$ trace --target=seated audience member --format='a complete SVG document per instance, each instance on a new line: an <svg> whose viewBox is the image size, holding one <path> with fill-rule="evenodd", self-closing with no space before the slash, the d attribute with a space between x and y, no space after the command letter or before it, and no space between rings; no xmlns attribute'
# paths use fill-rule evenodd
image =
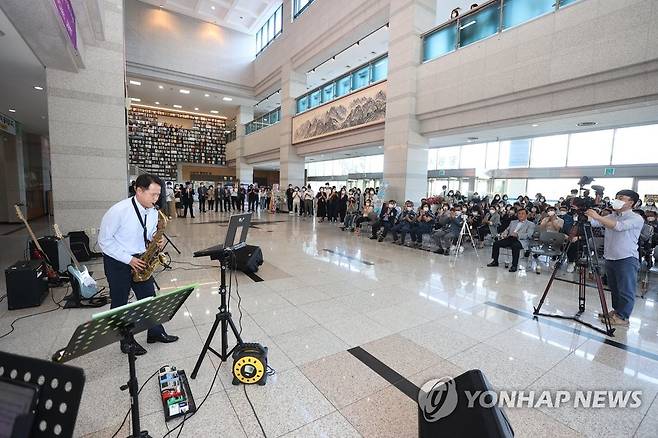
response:
<svg viewBox="0 0 658 438"><path fill-rule="evenodd" d="M369 239L377 239L380 243L384 240L387 234L396 223L398 215L400 214L400 210L397 206L395 200L391 200L383 206L380 212L378 220L373 223L372 228L372 234Z"/></svg>
<svg viewBox="0 0 658 438"><path fill-rule="evenodd" d="M527 220L527 211L521 208L517 213L518 219L512 221L507 229L503 232L502 239L495 242L492 249L492 262L486 266L493 267L499 266L498 260L499 258L500 248L511 248L512 252L512 264L508 272L516 272L520 255L520 251L524 248L528 241L533 235L535 227L533 223Z"/></svg>
<svg viewBox="0 0 658 438"><path fill-rule="evenodd" d="M494 206L490 207L488 212L483 219L482 223L478 229L479 245L480 248L484 248L484 240L486 235L490 234L495 237L498 235L498 228L501 222L500 214Z"/></svg>
<svg viewBox="0 0 658 438"><path fill-rule="evenodd" d="M398 243L400 245L404 245L406 234L411 232L411 230L415 223L417 214L414 210L414 206L412 201L408 200L405 203L405 208L401 213L397 225L393 226L391 230L393 237L393 243ZM398 233L400 233L400 241L398 242Z"/></svg>
<svg viewBox="0 0 658 438"><path fill-rule="evenodd" d="M376 217L372 203L371 199L367 198L364 202L364 205L361 216L355 220L355 224L356 234L360 234L361 226L362 222L373 222Z"/></svg>
<svg viewBox="0 0 658 438"><path fill-rule="evenodd" d="M425 234L430 234L435 225L435 215L431 212L430 205L424 202L418 212L415 226L410 231L412 243L413 247L418 247L422 246L422 236Z"/></svg>
<svg viewBox="0 0 658 438"><path fill-rule="evenodd" d="M350 196L348 202L346 209L346 213L343 225L341 228L343 231L347 229L354 232L354 222L359 215L358 204L354 196Z"/></svg>
<svg viewBox="0 0 658 438"><path fill-rule="evenodd" d="M459 235L463 224L463 212L458 209L452 208L449 212L447 223L440 229L432 233L432 238L438 246L438 250L433 251L438 254L450 255L450 249ZM443 248L447 246L447 250Z"/></svg>
<svg viewBox="0 0 658 438"><path fill-rule="evenodd" d="M546 216L540 221L539 226L540 231L557 232L561 232L564 225L564 220L557 215L555 207L549 206L546 212Z"/></svg>

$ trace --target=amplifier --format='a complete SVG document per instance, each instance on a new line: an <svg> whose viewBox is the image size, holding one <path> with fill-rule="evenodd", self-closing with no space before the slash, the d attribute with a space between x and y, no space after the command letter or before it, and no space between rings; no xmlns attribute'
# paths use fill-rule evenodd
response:
<svg viewBox="0 0 658 438"><path fill-rule="evenodd" d="M66 247L69 243L69 239L68 236L61 240L60 240L53 236L45 236L38 239L38 241L52 264L54 269L58 272L62 272L66 271L68 266L72 263L71 257ZM33 254L34 248L34 244L30 239L30 254Z"/></svg>
<svg viewBox="0 0 658 438"><path fill-rule="evenodd" d="M22 308L39 306L48 293L48 280L43 261L37 260L31 260L29 261L18 261L5 270L7 293L7 303L9 311Z"/></svg>
<svg viewBox="0 0 658 438"><path fill-rule="evenodd" d="M263 257L262 252L259 246L251 245L246 245L241 248L235 250L235 269L247 273L254 273L259 270L259 266L263 264Z"/></svg>

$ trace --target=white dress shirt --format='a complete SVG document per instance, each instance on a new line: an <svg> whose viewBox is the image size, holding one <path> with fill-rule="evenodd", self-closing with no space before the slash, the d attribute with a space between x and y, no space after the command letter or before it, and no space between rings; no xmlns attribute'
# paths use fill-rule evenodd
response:
<svg viewBox="0 0 658 438"><path fill-rule="evenodd" d="M604 237L604 258L607 260L619 260L627 258L638 258L638 242L644 223L643 217L629 210L620 213L614 212L613 214L617 222L614 228L610 229L606 227ZM590 220L591 226L603 226L601 223L595 220Z"/></svg>
<svg viewBox="0 0 658 438"><path fill-rule="evenodd" d="M125 264L129 264L134 254L142 254L146 249L143 233L143 229L134 208L131 197L115 204L103 216L98 237L98 243L103 253ZM136 199L135 202L142 218L146 215L147 240L151 240L157 228L158 218L157 211L153 208L144 208Z"/></svg>

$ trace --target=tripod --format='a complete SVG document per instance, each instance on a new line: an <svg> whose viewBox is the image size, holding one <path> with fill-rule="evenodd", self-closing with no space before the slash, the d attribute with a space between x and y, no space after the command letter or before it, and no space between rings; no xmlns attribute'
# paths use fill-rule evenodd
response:
<svg viewBox="0 0 658 438"><path fill-rule="evenodd" d="M228 268L227 264L228 258L235 255L231 250L225 250L222 254L217 257L220 262L220 285L219 292L221 300L215 320L199 357L191 374L191 378L195 379L202 362L207 352L210 351L220 358L222 362L227 360L236 348L244 344L238 331L234 323L229 309L227 303L226 271ZM221 353L210 346L216 331L221 322ZM229 325L238 343L229 352L228 347L228 327Z"/></svg>
<svg viewBox="0 0 658 438"><path fill-rule="evenodd" d="M477 258L479 261L479 256L476 245L467 220L464 220L456 245L455 254L454 258L453 263L456 263L456 261L463 244L463 239L465 235L468 235L469 237Z"/></svg>
<svg viewBox="0 0 658 438"><path fill-rule="evenodd" d="M576 232L570 235L569 242L567 246L556 263L553 272L545 289L538 305L534 309L533 315L536 320L538 315L575 321L601 333L612 337L615 330L611 325L608 314L608 310L602 282L598 257L596 250L592 250L590 242L593 242L593 236L591 224L586 221L579 221L572 226L577 227ZM586 251L586 261L578 261L579 279L579 293L578 298L579 302L578 311L574 316L568 316L553 314L541 313L540 311L559 270L563 264L566 258L570 247L573 243L572 239L577 235L584 236ZM586 307L586 283L588 271L593 273L599 296L602 312L602 318L605 325L605 330L602 329L580 319Z"/></svg>

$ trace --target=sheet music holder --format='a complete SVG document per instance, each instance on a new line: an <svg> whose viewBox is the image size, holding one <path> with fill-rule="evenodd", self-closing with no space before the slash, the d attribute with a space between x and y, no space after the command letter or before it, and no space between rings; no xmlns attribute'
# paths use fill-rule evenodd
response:
<svg viewBox="0 0 658 438"><path fill-rule="evenodd" d="M63 363L84 355L124 339L129 339L133 335L146 330L153 326L170 321L197 285L189 285L166 293L127 304L123 306L93 315L91 320L78 326L67 346L54 354L52 358L54 362ZM130 343L128 358L130 379L122 389L129 389L131 401L131 422L133 431L130 437L149 437L148 432L140 430L140 425L138 395L138 385L135 367L136 356L133 348L134 344Z"/></svg>

